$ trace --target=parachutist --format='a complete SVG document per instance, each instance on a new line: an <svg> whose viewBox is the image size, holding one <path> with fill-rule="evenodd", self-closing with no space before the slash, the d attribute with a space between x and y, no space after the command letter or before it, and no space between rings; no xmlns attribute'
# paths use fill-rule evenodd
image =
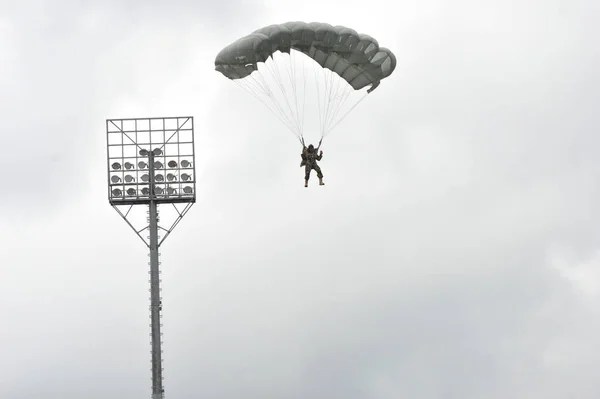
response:
<svg viewBox="0 0 600 399"><path fill-rule="evenodd" d="M323 151L320 151L317 156L317 151L311 143L308 148L303 145L303 149L301 154L302 160L300 167L305 166L305 186L303 187L308 187L308 183L310 176L311 171L314 169L316 172L319 179L319 185L324 185L323 179L323 175L321 169L317 163L319 161L322 159Z"/></svg>

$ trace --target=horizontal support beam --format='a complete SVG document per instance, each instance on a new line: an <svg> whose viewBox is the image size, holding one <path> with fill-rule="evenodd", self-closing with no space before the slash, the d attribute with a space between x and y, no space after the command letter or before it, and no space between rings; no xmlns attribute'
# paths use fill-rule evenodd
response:
<svg viewBox="0 0 600 399"><path fill-rule="evenodd" d="M133 205L142 204L149 205L151 200L148 198L119 199L114 198L109 198L110 205ZM155 198L154 200L157 204L180 203L196 203L196 198L184 198Z"/></svg>

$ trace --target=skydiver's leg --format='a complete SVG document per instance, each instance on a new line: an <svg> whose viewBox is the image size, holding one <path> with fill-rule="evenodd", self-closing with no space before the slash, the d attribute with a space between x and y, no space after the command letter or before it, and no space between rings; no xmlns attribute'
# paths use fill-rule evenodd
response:
<svg viewBox="0 0 600 399"><path fill-rule="evenodd" d="M323 176L320 166L316 165L315 166L314 164L313 169L316 171L318 179L319 178L323 178Z"/></svg>
<svg viewBox="0 0 600 399"><path fill-rule="evenodd" d="M308 182L310 177L311 169L312 169L310 165L306 165L305 168L305 187L308 187Z"/></svg>
<svg viewBox="0 0 600 399"><path fill-rule="evenodd" d="M317 174L317 176L319 179L319 185L324 185L323 179L323 175L321 169L318 165L315 165L314 168Z"/></svg>

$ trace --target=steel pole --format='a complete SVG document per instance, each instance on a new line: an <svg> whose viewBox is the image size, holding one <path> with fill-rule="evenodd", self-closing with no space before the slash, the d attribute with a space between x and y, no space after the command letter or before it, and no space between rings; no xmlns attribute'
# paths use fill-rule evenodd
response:
<svg viewBox="0 0 600 399"><path fill-rule="evenodd" d="M150 308L151 318L152 373L152 399L163 399L164 394L162 373L161 324L160 315L161 307L160 288L159 267L158 236L158 220L157 205L155 201L154 182L155 182L154 169L154 154L150 150L149 157L150 196L149 213L149 229L150 237L149 241L150 253L150 294L151 304Z"/></svg>

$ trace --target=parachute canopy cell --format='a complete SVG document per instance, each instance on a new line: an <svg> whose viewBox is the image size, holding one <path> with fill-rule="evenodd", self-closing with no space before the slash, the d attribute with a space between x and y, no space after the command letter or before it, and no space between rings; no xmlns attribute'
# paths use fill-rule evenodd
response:
<svg viewBox="0 0 600 399"><path fill-rule="evenodd" d="M215 58L215 69L231 80L246 78L258 69L257 64L266 61L277 51L289 54L292 49L300 52L311 58L322 67L330 70L342 78L356 91L370 85L369 92L375 89L383 79L391 75L396 66L396 58L390 50L380 46L375 39L367 35L358 33L350 28L322 23L288 22L283 24L267 26L237 40L226 47Z"/></svg>

